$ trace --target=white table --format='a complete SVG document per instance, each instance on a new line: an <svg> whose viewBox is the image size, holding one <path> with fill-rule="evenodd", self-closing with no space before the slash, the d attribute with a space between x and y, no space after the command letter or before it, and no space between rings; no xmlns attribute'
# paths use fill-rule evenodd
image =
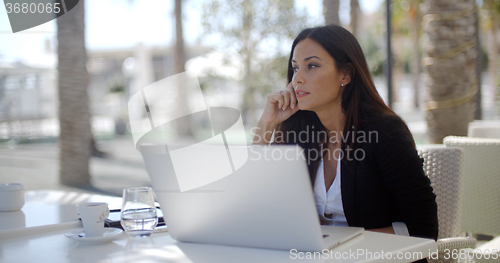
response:
<svg viewBox="0 0 500 263"><path fill-rule="evenodd" d="M20 211L10 212L0 212L0 239L10 237L11 235L15 236L24 235L25 231L27 234L51 232L52 230L73 228L81 226L76 209L76 204L87 202L108 202L110 209L121 208L121 198L101 195L94 195L82 193L47 190L40 190L38 191L27 191L25 194L25 204Z"/></svg>
<svg viewBox="0 0 500 263"><path fill-rule="evenodd" d="M30 205L44 200L33 201L27 198L27 205L22 210L25 216L26 227L0 230L0 262L128 262L258 262L295 262L300 257L298 253L293 254L288 251L221 246L178 242L172 239L168 233L155 233L149 238L135 239L129 238L125 233L110 243L101 245L84 245L67 238L63 235L72 230L81 229L81 224L75 217L75 211L62 209L67 205L74 206L75 198L70 202L62 202L59 208L44 212ZM389 262L412 262L419 253L425 257L431 252L435 252L437 248L436 244L433 240L376 233L366 231L361 238L340 246L327 255L316 255L316 259L308 260L318 262L387 262L387 256L402 257L401 259L394 259ZM53 221L48 220L42 225L27 219L33 215L40 217L40 213L53 215ZM119 202L119 198L96 196L87 196L87 200L102 201L107 198L111 202ZM372 252L372 258L368 258L360 253ZM58 206L58 201L51 203L47 201L46 205ZM60 194L67 196L63 193L52 192L51 194ZM0 213L0 217L5 220L5 216ZM380 258L383 250L384 258Z"/></svg>
<svg viewBox="0 0 500 263"><path fill-rule="evenodd" d="M135 239L123 234L111 243L100 245L83 245L64 236L64 234L73 229L64 229L41 234L0 240L0 262L53 262L137 262L141 260L145 262L160 262L164 261L173 262L257 262L265 261L270 262L288 262L297 261L298 254L292 254L288 251L234 247L177 242L166 233L153 234L150 238ZM407 252L415 253L420 252L427 257L429 251L436 251L436 245L432 240L418 239L371 232L363 233L363 238L357 242L343 245L332 251L341 258L343 253L344 259L323 260L318 257L315 261L342 262L387 262L386 259L374 260L368 260L363 256L358 257L357 252L367 250L372 253L384 251L386 257L388 252L392 252L393 257L397 257L397 252L402 252L401 257ZM393 262L410 262L411 260L401 259Z"/></svg>

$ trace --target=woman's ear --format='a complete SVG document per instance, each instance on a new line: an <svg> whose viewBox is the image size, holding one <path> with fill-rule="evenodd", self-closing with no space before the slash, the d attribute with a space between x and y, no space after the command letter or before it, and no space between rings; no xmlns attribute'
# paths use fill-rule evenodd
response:
<svg viewBox="0 0 500 263"><path fill-rule="evenodd" d="M351 78L349 72L345 71L347 72L345 72L342 74L342 78L341 83L344 85L342 86L346 86L351 82Z"/></svg>
<svg viewBox="0 0 500 263"><path fill-rule="evenodd" d="M352 77L354 77L356 71L353 63L348 63L347 66L346 70L344 70L342 81L344 84L345 85L349 84L352 80Z"/></svg>
<svg viewBox="0 0 500 263"><path fill-rule="evenodd" d="M348 74L344 74L343 78L342 79L342 83L345 85L349 84L351 82L351 78Z"/></svg>

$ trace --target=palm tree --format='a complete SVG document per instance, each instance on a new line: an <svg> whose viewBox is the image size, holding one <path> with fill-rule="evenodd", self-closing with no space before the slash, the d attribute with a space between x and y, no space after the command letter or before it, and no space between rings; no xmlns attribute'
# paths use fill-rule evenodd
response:
<svg viewBox="0 0 500 263"><path fill-rule="evenodd" d="M182 17L182 0L175 0L175 18L176 34L175 55L174 53L175 59L175 74L181 73L185 71L185 54L183 34Z"/></svg>
<svg viewBox="0 0 500 263"><path fill-rule="evenodd" d="M481 39L479 35L479 29L480 31L479 22L479 15L477 11L474 13L475 20L474 25L475 29L474 34L476 42L474 47L476 51L477 56L476 57L476 74L475 78L477 85L477 91L475 96L476 106L474 115L474 119L478 120L482 119L482 83L481 78L482 68L481 43ZM477 5L475 9L477 10Z"/></svg>
<svg viewBox="0 0 500 263"><path fill-rule="evenodd" d="M484 0L483 8L486 12L486 19L485 23L490 32L490 42L489 49L490 47L489 56L490 60L489 67L489 71L490 81L492 86L493 94L497 93L496 92L498 69L498 59L499 51L498 36L497 34L499 26L500 20L500 2L493 0ZM496 100L496 96L491 96L494 102Z"/></svg>
<svg viewBox="0 0 500 263"><path fill-rule="evenodd" d="M89 161L91 154L91 118L89 108L89 102L87 90L89 80L89 76L86 68L87 54L85 44L85 39L84 0L80 0L78 4L69 12L57 18L58 60L58 73L59 111L60 133L59 141L60 157L60 168L59 173L60 183L73 186L82 186L90 184Z"/></svg>
<svg viewBox="0 0 500 263"><path fill-rule="evenodd" d="M351 18L350 25L351 32L354 36L359 37L357 36L358 20L358 16L360 11L359 4L358 0L351 0L350 3L350 16Z"/></svg>
<svg viewBox="0 0 500 263"><path fill-rule="evenodd" d="M466 136L468 123L473 120L475 109L475 101L474 97L477 90L476 73L476 51L474 47L476 42L474 33L475 29L474 24L475 0L444 1L440 0L425 0L423 8L423 30L425 37L424 49L426 58L423 59L426 77L426 98L427 142L432 143L441 143L445 136L451 135Z"/></svg>
<svg viewBox="0 0 500 263"><path fill-rule="evenodd" d="M408 32L412 32L410 28L415 23L411 19L410 3L405 0L393 0L391 6L391 19L390 23L391 29L392 59L392 101L398 101L399 90L402 79L405 72L404 65L404 60L405 54L408 49L405 41L408 37ZM412 49L416 49L418 53L418 49L412 46Z"/></svg>
<svg viewBox="0 0 500 263"><path fill-rule="evenodd" d="M422 15L420 10L420 6L421 0L411 0L409 3L408 17L410 21L409 26L410 24L411 48L412 50L410 68L412 79L412 84L414 92L414 98L413 105L415 108L419 108L419 88L420 70L421 66L420 61L420 37L421 31Z"/></svg>
<svg viewBox="0 0 500 263"><path fill-rule="evenodd" d="M176 39L174 57L174 73L177 74L181 73L185 71L186 54L185 54L183 34L182 15L182 0L175 0L175 13ZM188 137L192 136L191 122L189 117L181 120L177 122L177 126L176 128L179 135ZM180 101L177 105L180 107L185 107L182 109L178 109L182 112L189 112L188 105L188 95L179 82L178 86L179 101Z"/></svg>
<svg viewBox="0 0 500 263"><path fill-rule="evenodd" d="M334 24L340 25L339 16L339 9L340 1L338 0L323 0L323 11L325 19L325 25Z"/></svg>

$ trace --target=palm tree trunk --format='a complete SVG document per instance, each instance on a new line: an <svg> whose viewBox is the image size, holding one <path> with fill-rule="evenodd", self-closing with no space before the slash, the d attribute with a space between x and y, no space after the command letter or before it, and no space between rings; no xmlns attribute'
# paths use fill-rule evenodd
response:
<svg viewBox="0 0 500 263"><path fill-rule="evenodd" d="M91 154L91 118L89 108L89 102L87 89L89 81L89 76L86 68L87 54L85 44L85 39L84 0L81 0L72 10L56 19L57 23L58 53L58 75L59 111L60 133L59 141L60 157L60 168L59 173L60 183L73 186L82 186L90 184L89 161Z"/></svg>
<svg viewBox="0 0 500 263"><path fill-rule="evenodd" d="M183 36L182 13L182 0L175 0L176 41L174 54L175 58L175 74L185 72L185 67L186 57L185 53ZM177 83L179 101L178 101L177 105L180 112L190 112L188 105L188 94L184 88L183 83ZM191 120L188 115L187 117L180 120L176 122L177 126L176 129L178 134L184 137L191 137L193 134L191 126Z"/></svg>
<svg viewBox="0 0 500 263"><path fill-rule="evenodd" d="M245 67L244 83L243 106L242 106L245 117L244 120L244 124L250 126L254 126L256 123L255 113L256 109L255 96L255 91L252 70L252 65L254 56L252 39L251 38L251 30L253 27L253 16L251 10L255 9L254 8L251 0L247 0L242 3L244 11L244 15L242 16L243 46L244 63Z"/></svg>
<svg viewBox="0 0 500 263"><path fill-rule="evenodd" d="M474 24L475 17L473 13L458 13L465 10L474 10L475 0L424 0L424 18L423 29L426 41L424 47L426 57L424 61L426 78L426 103L427 137L428 143L441 143L444 137L450 135L466 136L468 124L473 120L475 109L475 101L474 97L477 84L475 80L476 68L476 51L474 47L476 42L474 34L475 29Z"/></svg>
<svg viewBox="0 0 500 263"><path fill-rule="evenodd" d="M393 62L392 67L392 102L399 102L399 91L403 78L404 73L403 52L403 39L401 35L397 34L392 34L392 39L391 37L392 45Z"/></svg>
<svg viewBox="0 0 500 263"><path fill-rule="evenodd" d="M181 73L185 71L185 59L186 61L185 54L183 36L182 13L182 0L175 0L175 11L176 33L175 56L175 74Z"/></svg>
<svg viewBox="0 0 500 263"><path fill-rule="evenodd" d="M350 3L350 13L351 19L350 26L351 32L355 37L359 37L357 36L358 22L358 13L360 12L359 8L359 4L358 0L351 0Z"/></svg>
<svg viewBox="0 0 500 263"><path fill-rule="evenodd" d="M474 14L475 20L474 24L475 30L474 35L476 42L475 46L476 54L476 65L475 78L477 85L477 92L475 98L476 104L476 108L474 114L474 120L482 120L482 83L481 79L482 67L481 44L481 39L479 35L479 17L478 10ZM477 9L477 5L476 8Z"/></svg>
<svg viewBox="0 0 500 263"><path fill-rule="evenodd" d="M325 23L326 25L335 24L339 25L340 24L339 17L339 9L340 1L338 0L323 0L323 11L325 19Z"/></svg>
<svg viewBox="0 0 500 263"><path fill-rule="evenodd" d="M420 40L420 35L422 19L420 10L419 5L420 0L414 0L410 2L409 19L410 17L410 31L412 50L410 68L412 79L412 84L414 92L413 104L414 108L419 108L419 97L420 91L419 92L420 69Z"/></svg>
<svg viewBox="0 0 500 263"><path fill-rule="evenodd" d="M492 93L492 94L496 94L497 81L498 67L498 55L499 51L497 34L498 28L498 19L494 14L493 16L491 26L490 37L491 41L490 46L490 56L489 71ZM493 103L494 102L496 101L496 96L492 96Z"/></svg>

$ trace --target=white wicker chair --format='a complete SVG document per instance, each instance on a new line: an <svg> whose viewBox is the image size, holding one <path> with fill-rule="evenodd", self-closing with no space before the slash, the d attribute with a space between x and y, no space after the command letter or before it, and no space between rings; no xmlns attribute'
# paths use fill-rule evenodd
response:
<svg viewBox="0 0 500 263"><path fill-rule="evenodd" d="M469 123L468 128L468 137L483 138L493 138L500 139L500 121L474 121Z"/></svg>
<svg viewBox="0 0 500 263"><path fill-rule="evenodd" d="M460 148L447 148L442 145L424 145L418 147L418 153L420 157L424 159L424 171L431 181L431 185L436 196L436 201L438 205L438 213L439 227L438 242L439 260L429 260L429 262L456 262L452 259L448 260L444 258L445 254L443 252L447 249L459 249L475 247L476 241L474 238L460 237L461 232L460 213L461 215L462 194L461 190L462 186L463 165L464 151Z"/></svg>
<svg viewBox="0 0 500 263"><path fill-rule="evenodd" d="M478 234L495 235L500 235L500 139L473 138L467 137L447 136L444 140L445 147L460 147L464 149L464 165L463 196L461 226L462 231Z"/></svg>

